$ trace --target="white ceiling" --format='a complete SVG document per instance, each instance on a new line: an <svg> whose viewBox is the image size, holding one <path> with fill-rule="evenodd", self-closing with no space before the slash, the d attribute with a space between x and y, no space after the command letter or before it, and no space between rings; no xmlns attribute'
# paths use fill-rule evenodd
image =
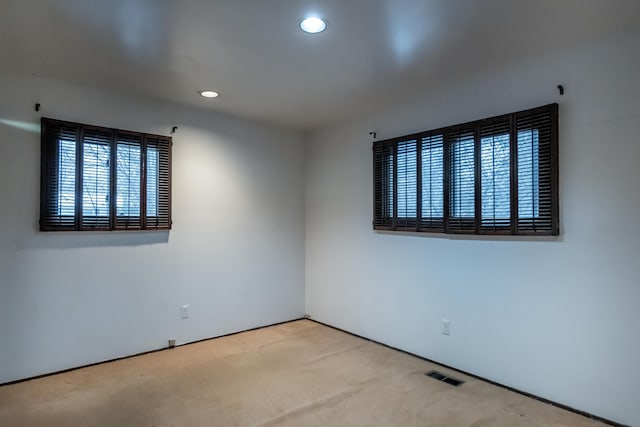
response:
<svg viewBox="0 0 640 427"><path fill-rule="evenodd" d="M6 69L230 113L296 129L312 129L379 109L383 103L395 103L415 92L496 68L517 60L577 45L613 33L640 27L640 0L86 0L2 0L0 11L0 66ZM298 22L312 11L326 18L329 27L323 34L311 35L299 31ZM197 91L209 88L221 91L221 97L213 101L198 97Z"/></svg>

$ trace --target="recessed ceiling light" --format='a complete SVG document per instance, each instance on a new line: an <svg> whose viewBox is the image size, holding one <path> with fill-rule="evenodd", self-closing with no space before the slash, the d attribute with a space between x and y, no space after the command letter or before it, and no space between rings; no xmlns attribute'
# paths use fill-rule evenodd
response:
<svg viewBox="0 0 640 427"><path fill-rule="evenodd" d="M325 30L327 25L325 21L319 18L314 16L315 17L309 17L303 20L300 24L300 28L304 31L308 33L312 33L313 34L321 32Z"/></svg>
<svg viewBox="0 0 640 427"><path fill-rule="evenodd" d="M202 96L208 98L217 98L219 95L219 93L215 91L209 90L204 90L199 92L198 93Z"/></svg>

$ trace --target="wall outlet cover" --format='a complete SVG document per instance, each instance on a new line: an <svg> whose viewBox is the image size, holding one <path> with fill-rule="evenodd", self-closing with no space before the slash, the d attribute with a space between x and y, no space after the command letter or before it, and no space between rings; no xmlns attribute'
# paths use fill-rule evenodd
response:
<svg viewBox="0 0 640 427"><path fill-rule="evenodd" d="M451 331L451 324L449 320L447 319L442 319L442 334L446 335L450 335Z"/></svg>

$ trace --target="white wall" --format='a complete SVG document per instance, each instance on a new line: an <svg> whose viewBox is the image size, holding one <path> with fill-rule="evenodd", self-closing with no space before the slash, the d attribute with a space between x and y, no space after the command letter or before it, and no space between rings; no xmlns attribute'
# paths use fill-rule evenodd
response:
<svg viewBox="0 0 640 427"><path fill-rule="evenodd" d="M302 135L223 116L27 76L0 74L0 313L0 383L163 347L171 337L182 343L304 316L304 151ZM168 135L172 126L178 126L173 149L173 229L169 232L38 233L40 156L39 115L53 118ZM180 305L190 304L190 319L181 320ZM42 103L41 113L34 112L34 102Z"/></svg>
<svg viewBox="0 0 640 427"><path fill-rule="evenodd" d="M545 398L619 422L640 425L640 363L640 308L640 228L637 224L640 210L640 141L637 136L640 119L640 33L623 36L524 63L433 92L416 94L416 98L379 114L314 133L307 155L306 246L306 289L307 313L313 318ZM372 231L372 161L370 131L375 130L382 139L538 106L553 102L560 103L560 165L561 237L557 238L475 238L382 233ZM440 334L442 318L451 320L451 336ZM561 98L555 86L562 82L567 90Z"/></svg>

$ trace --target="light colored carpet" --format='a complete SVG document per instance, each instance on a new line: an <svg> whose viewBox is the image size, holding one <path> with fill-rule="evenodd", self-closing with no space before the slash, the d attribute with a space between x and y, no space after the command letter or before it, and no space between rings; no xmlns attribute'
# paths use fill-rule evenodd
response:
<svg viewBox="0 0 640 427"><path fill-rule="evenodd" d="M399 352L307 320L302 320L73 371L0 388L0 426L386 426L594 426L602 424L581 416L463 375ZM423 375L432 369L437 369L467 382L456 388Z"/></svg>

